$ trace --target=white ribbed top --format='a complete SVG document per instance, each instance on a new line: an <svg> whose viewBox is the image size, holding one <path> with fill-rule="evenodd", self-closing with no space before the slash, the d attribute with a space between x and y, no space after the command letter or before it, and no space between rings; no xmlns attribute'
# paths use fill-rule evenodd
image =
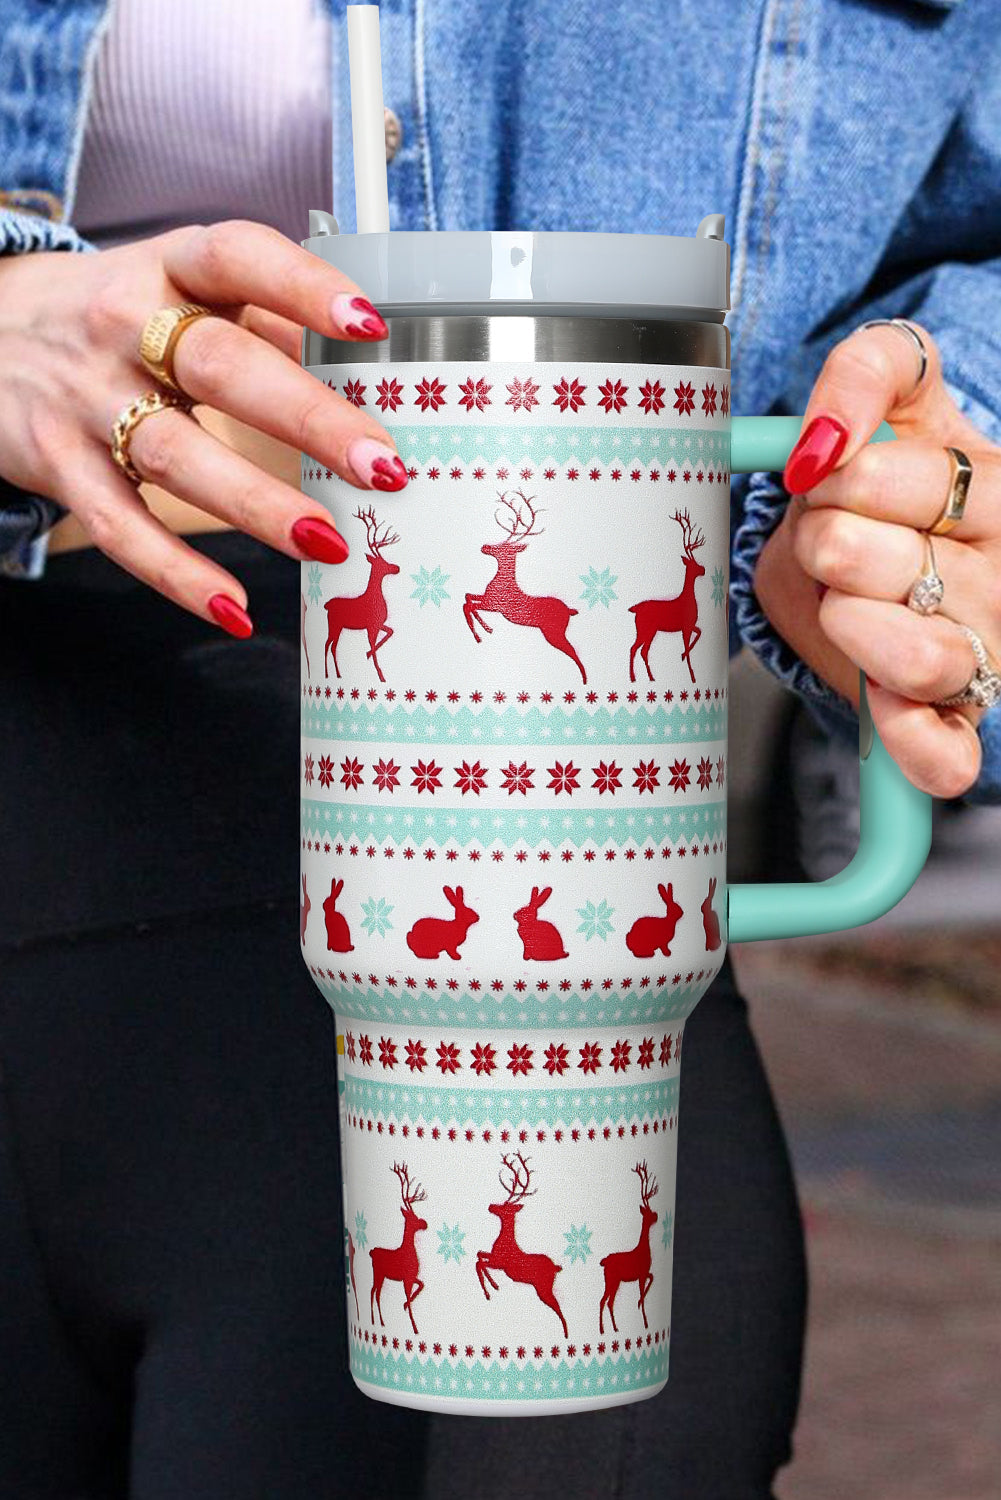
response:
<svg viewBox="0 0 1001 1500"><path fill-rule="evenodd" d="M332 209L332 147L330 21L320 0L113 0L110 22L97 52L72 219L75 228L102 248L186 224L248 217L273 225L297 242L308 236L308 208Z"/></svg>

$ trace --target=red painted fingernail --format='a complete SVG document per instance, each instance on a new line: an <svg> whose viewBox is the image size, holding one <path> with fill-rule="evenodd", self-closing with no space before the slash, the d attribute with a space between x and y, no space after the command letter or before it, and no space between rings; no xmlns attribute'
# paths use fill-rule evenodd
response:
<svg viewBox="0 0 1001 1500"><path fill-rule="evenodd" d="M322 563L339 563L344 561L348 555L348 547L343 538L331 524L310 516L299 519L291 528L291 534L296 546L309 557Z"/></svg>
<svg viewBox="0 0 1001 1500"><path fill-rule="evenodd" d="M347 293L340 293L332 299L331 309L333 320L340 330L358 337L373 338L385 338L388 333L388 327L374 306L364 297Z"/></svg>
<svg viewBox="0 0 1001 1500"><path fill-rule="evenodd" d="M400 458L391 448L375 439L366 437L357 437L349 444L346 455L351 467L361 482L368 487L384 491L395 491L403 488L408 482L408 474Z"/></svg>
<svg viewBox="0 0 1001 1500"><path fill-rule="evenodd" d="M839 422L830 416L819 416L812 421L800 437L787 462L783 477L783 484L790 493L802 494L821 482L834 468L848 441L848 430Z"/></svg>
<svg viewBox="0 0 1001 1500"><path fill-rule="evenodd" d="M210 597L208 601L208 608L214 619L222 628L235 637L245 639L253 634L253 625L249 615L233 598L221 592Z"/></svg>

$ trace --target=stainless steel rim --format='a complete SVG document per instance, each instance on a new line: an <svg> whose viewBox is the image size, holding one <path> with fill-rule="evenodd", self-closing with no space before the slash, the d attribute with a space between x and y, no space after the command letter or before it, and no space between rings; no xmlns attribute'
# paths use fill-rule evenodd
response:
<svg viewBox="0 0 1001 1500"><path fill-rule="evenodd" d="M721 324L693 321L636 321L631 319L572 316L458 315L387 316L389 338L371 343L331 339L306 329L303 356L304 366L331 364L387 364L411 361L586 361L730 367L730 332Z"/></svg>

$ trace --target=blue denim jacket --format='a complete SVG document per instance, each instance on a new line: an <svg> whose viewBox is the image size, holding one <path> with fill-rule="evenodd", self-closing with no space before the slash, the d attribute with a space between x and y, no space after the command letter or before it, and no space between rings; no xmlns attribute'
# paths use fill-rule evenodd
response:
<svg viewBox="0 0 1001 1500"><path fill-rule="evenodd" d="M435 0L381 0L384 97L401 121L404 141L388 172L392 229L536 228L689 234L708 211L725 212L732 255L733 412L801 412L828 350L862 320L881 315L911 315L930 329L940 345L947 382L960 409L993 441L1001 441L1001 32L996 0L619 0L597 6L580 0ZM92 249L72 230L73 202L94 56L109 15L109 0L0 0L0 196L0 252ZM731 650L744 642L838 735L858 733L853 710L796 657L764 618L751 588L755 562L787 499L775 476L761 473L733 480ZM332 14L333 205L343 232L355 230L345 0L319 0ZM47 528L61 513L59 506L0 487L0 572L31 578L43 570ZM1001 708L983 722L984 769L972 797L1001 802ZM57 195L60 218L14 211L35 190Z"/></svg>

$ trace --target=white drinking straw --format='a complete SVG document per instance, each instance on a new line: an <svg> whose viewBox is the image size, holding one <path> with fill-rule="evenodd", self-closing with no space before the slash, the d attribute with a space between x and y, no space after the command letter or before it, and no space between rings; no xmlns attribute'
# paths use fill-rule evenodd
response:
<svg viewBox="0 0 1001 1500"><path fill-rule="evenodd" d="M389 230L389 215L384 113L378 4L347 5L347 16L356 210L356 229L358 233L385 232Z"/></svg>

